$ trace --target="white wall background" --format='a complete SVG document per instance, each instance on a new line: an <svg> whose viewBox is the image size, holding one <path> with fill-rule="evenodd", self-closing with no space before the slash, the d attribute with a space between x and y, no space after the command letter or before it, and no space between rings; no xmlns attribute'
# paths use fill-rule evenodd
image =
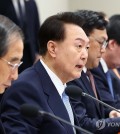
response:
<svg viewBox="0 0 120 134"><path fill-rule="evenodd" d="M79 9L89 9L97 11L103 11L109 16L114 15L112 14L120 13L120 0L36 0L36 1L40 15L40 16L41 23L49 16L57 13L63 11L75 11Z"/></svg>
<svg viewBox="0 0 120 134"><path fill-rule="evenodd" d="M69 9L72 11L79 9L89 9L97 11L103 11L109 16L114 15L112 14L120 13L120 0L69 0Z"/></svg>
<svg viewBox="0 0 120 134"><path fill-rule="evenodd" d="M69 4L69 0L36 0L37 5L39 10L41 23L49 16L57 13L63 11L68 11L69 9L68 5L69 6L68 2Z"/></svg>

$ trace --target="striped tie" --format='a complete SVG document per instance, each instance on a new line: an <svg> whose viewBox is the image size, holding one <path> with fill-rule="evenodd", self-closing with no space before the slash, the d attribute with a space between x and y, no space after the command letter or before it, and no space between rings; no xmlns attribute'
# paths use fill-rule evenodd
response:
<svg viewBox="0 0 120 134"><path fill-rule="evenodd" d="M98 98L96 89L95 84L94 78L92 74L88 69L86 73L89 78L92 88L96 98Z"/></svg>
<svg viewBox="0 0 120 134"><path fill-rule="evenodd" d="M66 92L63 92L62 97L63 102L67 110L70 120L72 125L74 125L74 117L72 109L69 101L69 97L64 93ZM75 129L73 128L74 133L76 133Z"/></svg>

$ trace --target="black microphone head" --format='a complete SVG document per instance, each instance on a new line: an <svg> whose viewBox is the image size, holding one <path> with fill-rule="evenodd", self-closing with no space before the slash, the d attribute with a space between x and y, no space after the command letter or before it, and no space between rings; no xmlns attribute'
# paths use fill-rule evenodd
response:
<svg viewBox="0 0 120 134"><path fill-rule="evenodd" d="M70 85L66 87L65 92L69 97L76 99L80 98L82 94L82 89L77 86L73 85Z"/></svg>
<svg viewBox="0 0 120 134"><path fill-rule="evenodd" d="M22 115L29 117L37 117L39 114L40 107L32 105L33 104L24 104L20 107L20 111Z"/></svg>

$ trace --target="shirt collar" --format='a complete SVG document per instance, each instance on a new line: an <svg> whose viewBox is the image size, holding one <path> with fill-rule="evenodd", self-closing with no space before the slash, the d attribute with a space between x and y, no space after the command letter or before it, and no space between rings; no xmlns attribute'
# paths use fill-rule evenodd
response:
<svg viewBox="0 0 120 134"><path fill-rule="evenodd" d="M41 58L40 61L42 65L43 65L49 76L52 81L58 92L62 99L62 94L64 91L66 87L66 82L64 85L62 82L55 73L52 72L49 68L42 60Z"/></svg>
<svg viewBox="0 0 120 134"><path fill-rule="evenodd" d="M83 72L86 73L87 72L87 68L85 67L83 67Z"/></svg>
<svg viewBox="0 0 120 134"><path fill-rule="evenodd" d="M107 73L108 69L108 67L104 59L102 57L100 60L101 65L103 69L104 73Z"/></svg>

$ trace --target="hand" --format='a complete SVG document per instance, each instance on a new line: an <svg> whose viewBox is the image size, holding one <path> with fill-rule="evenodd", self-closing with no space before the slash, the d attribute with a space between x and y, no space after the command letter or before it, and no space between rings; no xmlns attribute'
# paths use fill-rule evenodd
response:
<svg viewBox="0 0 120 134"><path fill-rule="evenodd" d="M116 110L112 110L109 114L110 119L111 118L120 117L120 113L115 111Z"/></svg>

